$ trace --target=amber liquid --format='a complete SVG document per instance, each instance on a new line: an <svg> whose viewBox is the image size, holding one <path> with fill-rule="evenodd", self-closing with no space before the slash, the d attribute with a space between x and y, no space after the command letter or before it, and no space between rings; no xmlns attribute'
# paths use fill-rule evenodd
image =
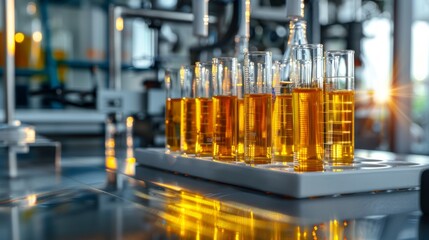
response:
<svg viewBox="0 0 429 240"><path fill-rule="evenodd" d="M181 128L180 143L181 141L180 148L182 153L189 154L195 154L196 134L197 133L196 126L196 99L190 98L183 98L181 101Z"/></svg>
<svg viewBox="0 0 429 240"><path fill-rule="evenodd" d="M213 126L212 99L208 98L196 98L196 129L197 133L196 140L196 152L195 152L197 156L212 156L213 148L212 149Z"/></svg>
<svg viewBox="0 0 429 240"><path fill-rule="evenodd" d="M318 88L295 88L293 91L293 120L294 124L293 128L294 150L294 171L323 171L323 97L322 90Z"/></svg>
<svg viewBox="0 0 429 240"><path fill-rule="evenodd" d="M165 122L166 128L165 132L166 136L166 146L168 150L173 151L179 151L180 149L180 133L181 111L181 99L174 99L168 98L166 102L166 113Z"/></svg>
<svg viewBox="0 0 429 240"><path fill-rule="evenodd" d="M264 164L271 163L272 153L272 131L271 127L272 105L272 94L246 94L244 98L245 112L245 134L244 159L247 164Z"/></svg>
<svg viewBox="0 0 429 240"><path fill-rule="evenodd" d="M244 103L244 99L239 99L237 100L238 122L237 120L238 126L238 130L237 149L237 160L240 161L244 161L244 142L245 126Z"/></svg>
<svg viewBox="0 0 429 240"><path fill-rule="evenodd" d="M217 160L226 161L235 161L237 154L237 97L235 96L214 96L213 99L213 112L214 116L213 133L213 158Z"/></svg>
<svg viewBox="0 0 429 240"><path fill-rule="evenodd" d="M350 90L340 90L338 91L326 92L324 96L325 98L325 141L325 160L330 164L335 165L349 165L353 163L354 155L354 91Z"/></svg>
<svg viewBox="0 0 429 240"><path fill-rule="evenodd" d="M276 162L293 162L293 117L292 98L292 94L284 94L280 95L277 95L274 101L273 122L273 160Z"/></svg>

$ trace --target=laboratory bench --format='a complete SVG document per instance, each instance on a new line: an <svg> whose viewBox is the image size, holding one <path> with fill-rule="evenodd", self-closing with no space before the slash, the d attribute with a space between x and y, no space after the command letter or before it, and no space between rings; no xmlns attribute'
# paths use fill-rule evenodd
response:
<svg viewBox="0 0 429 240"><path fill-rule="evenodd" d="M172 172L137 165L130 141L116 141L106 140L105 146L94 142L86 144L84 140L65 142L60 165L48 160L53 154L49 148L33 149L25 156L19 156L19 176L12 179L7 176L7 165L2 162L0 186L0 239L215 239L429 239L429 220L419 211L419 189L408 189L350 194L298 199L220 183ZM361 154L377 156L379 158L394 159L399 156L391 153L372 151L357 151ZM429 161L428 158L421 156L419 161Z"/></svg>

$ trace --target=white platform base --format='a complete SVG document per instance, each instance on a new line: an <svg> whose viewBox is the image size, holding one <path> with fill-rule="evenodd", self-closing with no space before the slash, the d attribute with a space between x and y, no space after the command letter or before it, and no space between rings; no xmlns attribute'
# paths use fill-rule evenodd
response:
<svg viewBox="0 0 429 240"><path fill-rule="evenodd" d="M239 163L226 163L214 161L208 158L195 158L182 156L178 154L166 154L164 149L136 149L136 158L138 163L142 165L189 175L205 179L252 189L272 193L298 198L344 194L387 190L406 189L419 187L421 171L429 166L420 164L403 161L383 161L367 159L357 159L354 167L335 172L328 170L324 172L295 173L291 167L275 165L264 165L256 167L252 167Z"/></svg>

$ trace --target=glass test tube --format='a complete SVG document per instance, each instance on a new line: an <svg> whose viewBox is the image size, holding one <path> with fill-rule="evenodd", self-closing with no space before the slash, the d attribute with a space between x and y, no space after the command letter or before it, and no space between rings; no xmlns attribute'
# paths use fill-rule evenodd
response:
<svg viewBox="0 0 429 240"><path fill-rule="evenodd" d="M325 51L325 68L324 91L324 122L325 120L324 133L325 163L332 166L352 165L354 158L354 71L354 50L342 50L338 51Z"/></svg>
<svg viewBox="0 0 429 240"><path fill-rule="evenodd" d="M244 162L244 142L245 124L244 119L245 121L244 102L244 86L243 82L244 76L243 66L240 62L237 65L237 120L238 127L237 150L237 161Z"/></svg>
<svg viewBox="0 0 429 240"><path fill-rule="evenodd" d="M212 99L212 63L204 63L196 62L196 99L195 103L196 117L196 141L195 150L196 156L202 157L207 156L212 156L213 148L212 149L213 122Z"/></svg>
<svg viewBox="0 0 429 240"><path fill-rule="evenodd" d="M166 97L165 124L166 128L165 130L166 144L166 148L167 152L176 152L180 151L180 137L181 107L181 88L179 74L179 70L167 70L165 73L165 77Z"/></svg>
<svg viewBox="0 0 429 240"><path fill-rule="evenodd" d="M181 103L181 112L180 135L180 149L183 154L195 154L196 134L197 132L196 125L196 66L182 66L179 73L181 85L181 94L182 98Z"/></svg>
<svg viewBox="0 0 429 240"><path fill-rule="evenodd" d="M245 53L244 62L244 94L245 128L244 161L248 164L266 164L271 163L272 155L272 131L271 127L272 105L272 53L268 52L249 52Z"/></svg>
<svg viewBox="0 0 429 240"><path fill-rule="evenodd" d="M237 153L237 129L238 131L237 116L237 58L224 57L222 58L213 58L213 118L214 116L213 125L213 159L224 161L236 161Z"/></svg>
<svg viewBox="0 0 429 240"><path fill-rule="evenodd" d="M323 118L323 57L323 46L320 44L306 44L292 47L292 68L291 79L295 83L295 87L292 92L293 106L293 125L294 155L294 171L323 171Z"/></svg>
<svg viewBox="0 0 429 240"><path fill-rule="evenodd" d="M294 85L289 76L289 65L279 62L275 62L273 66L273 86L274 92L273 121L272 126L273 134L273 162L282 163L293 163L293 119L292 96L292 92Z"/></svg>

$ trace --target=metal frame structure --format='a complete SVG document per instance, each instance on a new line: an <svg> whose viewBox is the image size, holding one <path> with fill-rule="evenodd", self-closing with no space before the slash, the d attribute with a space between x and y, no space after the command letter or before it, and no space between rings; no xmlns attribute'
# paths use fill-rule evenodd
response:
<svg viewBox="0 0 429 240"><path fill-rule="evenodd" d="M116 22L118 18L139 18L171 22L192 23L194 19L193 13L187 13L167 11L147 9L132 9L120 6L111 5L109 9L109 83L108 85L110 89L117 90L121 90L122 86L121 81L121 32L116 29ZM213 23L217 20L214 16L209 16L208 21L209 23Z"/></svg>

